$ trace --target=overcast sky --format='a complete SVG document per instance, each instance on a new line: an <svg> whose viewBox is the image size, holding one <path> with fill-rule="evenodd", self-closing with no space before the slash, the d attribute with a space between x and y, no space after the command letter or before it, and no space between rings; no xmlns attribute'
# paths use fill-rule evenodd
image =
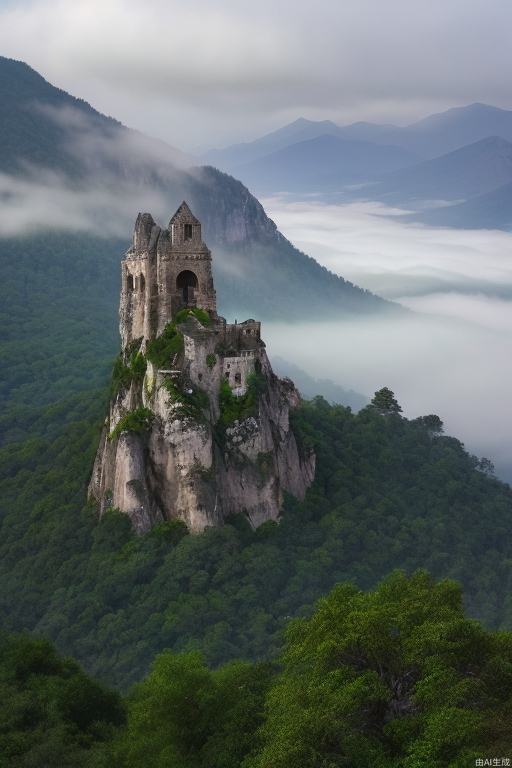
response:
<svg viewBox="0 0 512 768"><path fill-rule="evenodd" d="M103 112L187 150L253 138L302 115L314 119L329 118L342 123L362 119L406 123L438 110L479 100L512 109L509 75L512 70L512 3L508 0L260 0L144 0L0 0L0 53L26 61L55 84L87 100Z"/></svg>

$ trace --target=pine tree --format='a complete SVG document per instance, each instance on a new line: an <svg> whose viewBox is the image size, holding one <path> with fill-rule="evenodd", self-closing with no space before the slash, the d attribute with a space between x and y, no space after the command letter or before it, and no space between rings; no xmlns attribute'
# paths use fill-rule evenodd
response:
<svg viewBox="0 0 512 768"><path fill-rule="evenodd" d="M400 414L403 410L395 398L394 393L389 388L385 387L376 392L371 402L371 406L377 410L382 415Z"/></svg>

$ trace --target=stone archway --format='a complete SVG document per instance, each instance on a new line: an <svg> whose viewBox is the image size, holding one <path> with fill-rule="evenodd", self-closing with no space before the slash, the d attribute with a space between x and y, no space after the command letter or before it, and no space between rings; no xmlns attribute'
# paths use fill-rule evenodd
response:
<svg viewBox="0 0 512 768"><path fill-rule="evenodd" d="M176 287L181 294L184 302L186 304L192 303L195 296L195 292L198 287L198 279L195 273L190 270L184 270L177 275L176 282Z"/></svg>

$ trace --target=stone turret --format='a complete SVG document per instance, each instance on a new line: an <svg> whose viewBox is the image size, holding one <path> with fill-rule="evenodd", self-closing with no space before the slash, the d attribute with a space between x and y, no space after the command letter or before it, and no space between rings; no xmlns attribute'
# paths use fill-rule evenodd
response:
<svg viewBox="0 0 512 768"><path fill-rule="evenodd" d="M187 307L198 307L216 314L216 299L211 268L211 252L202 240L200 223L184 201L171 219L167 230L157 226L149 213L139 214L135 226L132 245L122 262L122 286L120 310L120 327L123 347L140 338L151 338L161 333L166 324L181 309Z"/></svg>
<svg viewBox="0 0 512 768"><path fill-rule="evenodd" d="M284 490L302 498L314 475L314 454L300 453L289 423L289 411L300 402L292 381L279 379L273 374L261 336L260 323L254 320L231 324L218 315L211 268L211 253L202 240L200 223L184 201L171 219L167 229L161 229L148 213L137 216L132 245L122 261L122 284L120 310L121 355L115 374L117 385L110 404L88 491L98 502L101 514L111 506L128 514L138 532L148 530L155 522L177 518L184 520L191 530L199 531L210 525L219 525L231 514L244 513L253 526L278 517Z"/></svg>

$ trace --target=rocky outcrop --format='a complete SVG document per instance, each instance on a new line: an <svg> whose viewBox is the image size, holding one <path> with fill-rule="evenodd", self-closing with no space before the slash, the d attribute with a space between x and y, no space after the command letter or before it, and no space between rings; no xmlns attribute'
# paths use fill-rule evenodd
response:
<svg viewBox="0 0 512 768"><path fill-rule="evenodd" d="M113 506L129 515L136 530L144 532L157 522L175 518L183 520L192 532L217 525L233 514L244 513L253 526L278 518L285 491L302 498L313 479L315 461L313 453L300 454L288 415L299 404L299 395L290 379L279 379L272 371L260 333L260 323L254 320L230 324L217 315L211 267L211 254L201 239L201 225L184 202L170 221L168 229L160 229L149 214L138 215L133 242L122 264L120 327L123 349L114 373L114 389L93 470L88 493L99 503L100 515Z"/></svg>
<svg viewBox="0 0 512 768"><path fill-rule="evenodd" d="M94 467L89 490L100 506L100 513L111 507L118 508L129 515L138 532L146 531L157 522L177 518L183 520L192 531L200 531L209 526L220 525L229 515L244 513L253 526L278 518L285 491L302 498L313 479L315 462L313 453L301 457L289 420L290 409L298 406L299 396L292 382L273 375L262 341L252 359L254 368L247 376L235 405L246 403L247 411L231 421L223 410L221 388L226 379L223 370L235 356L221 354L228 326L219 320L206 329L192 316L180 327L184 340L183 351L173 370L159 369L149 360L144 377L117 392L111 402ZM136 428L119 429L126 417L135 413L143 414ZM251 376L257 377L257 389L252 381Z"/></svg>

